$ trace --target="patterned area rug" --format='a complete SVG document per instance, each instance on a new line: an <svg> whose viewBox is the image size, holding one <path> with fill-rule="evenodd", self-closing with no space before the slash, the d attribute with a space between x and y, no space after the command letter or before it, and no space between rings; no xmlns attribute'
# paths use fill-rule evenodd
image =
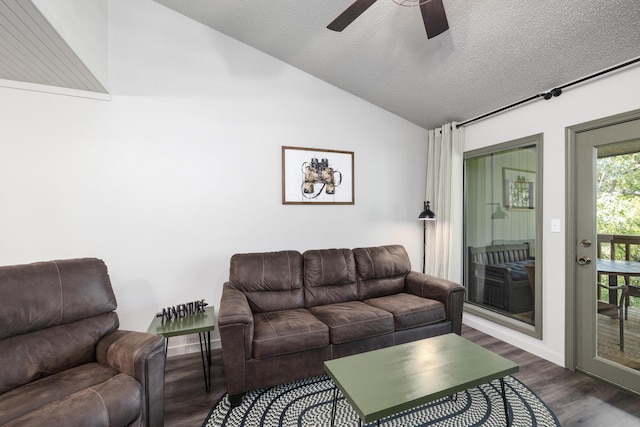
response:
<svg viewBox="0 0 640 427"><path fill-rule="evenodd" d="M242 405L231 409L227 394L214 407L203 424L204 427L269 426L330 426L332 405L334 393L334 384L328 376L319 376L267 389L256 390L245 394ZM454 399L446 398L380 420L380 426L445 426L449 427L492 426L505 427L504 407L500 390L500 384L498 380L458 393ZM506 393L513 427L552 426L560 426L556 417L544 402L537 397L531 390L514 377L506 376L505 381ZM342 395L338 392L337 412L335 422L335 426L359 426L359 417ZM377 423L370 423L371 427Z"/></svg>

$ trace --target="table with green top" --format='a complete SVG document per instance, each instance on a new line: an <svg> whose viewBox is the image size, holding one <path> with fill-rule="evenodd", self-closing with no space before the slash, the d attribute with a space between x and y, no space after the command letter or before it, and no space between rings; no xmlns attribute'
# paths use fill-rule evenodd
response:
<svg viewBox="0 0 640 427"><path fill-rule="evenodd" d="M199 337L205 385L206 391L210 391L211 377L211 352L210 333L215 327L214 307L210 306L205 308L204 312L190 315L170 320L164 320L159 317L155 317L148 328L147 332L165 336L165 356L167 351L169 338L172 337L198 333Z"/></svg>
<svg viewBox="0 0 640 427"><path fill-rule="evenodd" d="M335 418L337 395L338 388L365 424L383 418L500 378L502 397L505 409L506 425L510 425L509 413L505 394L504 377L518 371L518 365L490 351L455 334L448 334L345 357L324 362L324 369L336 385L332 413L332 425Z"/></svg>

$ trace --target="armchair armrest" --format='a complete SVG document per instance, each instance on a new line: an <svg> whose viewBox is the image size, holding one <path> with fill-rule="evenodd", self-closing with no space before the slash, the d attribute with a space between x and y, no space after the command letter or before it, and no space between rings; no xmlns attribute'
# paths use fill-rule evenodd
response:
<svg viewBox="0 0 640 427"><path fill-rule="evenodd" d="M452 322L452 329L454 333L461 334L462 318L465 290L463 286L454 282L444 279L413 271L410 271L406 278L406 288L408 292L421 297L437 300L445 304L446 318Z"/></svg>
<svg viewBox="0 0 640 427"><path fill-rule="evenodd" d="M245 295L242 291L232 288L228 282L224 284L218 316L218 323L219 327L236 324L244 324L249 326L253 326L253 315L247 299Z"/></svg>
<svg viewBox="0 0 640 427"><path fill-rule="evenodd" d="M228 393L234 405L245 390L245 361L252 357L252 345L254 329L254 321L252 312L245 294L239 290L231 288L228 282L224 284L218 315L218 324L222 347L222 354Z"/></svg>
<svg viewBox="0 0 640 427"><path fill-rule="evenodd" d="M142 417L144 426L162 426L164 421L164 373L165 365L164 340L162 336L140 332L117 330L101 339L98 343L96 349L96 356L97 362L108 365L123 373L135 378L141 384L144 401Z"/></svg>

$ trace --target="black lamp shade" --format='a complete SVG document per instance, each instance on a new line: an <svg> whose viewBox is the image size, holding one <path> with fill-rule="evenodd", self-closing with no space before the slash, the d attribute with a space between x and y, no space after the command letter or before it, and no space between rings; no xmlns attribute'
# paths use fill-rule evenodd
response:
<svg viewBox="0 0 640 427"><path fill-rule="evenodd" d="M431 220L436 220L436 216L434 212L430 210L430 202L425 200L424 204L424 208L423 212L421 212L418 218L420 220L426 220L424 221Z"/></svg>

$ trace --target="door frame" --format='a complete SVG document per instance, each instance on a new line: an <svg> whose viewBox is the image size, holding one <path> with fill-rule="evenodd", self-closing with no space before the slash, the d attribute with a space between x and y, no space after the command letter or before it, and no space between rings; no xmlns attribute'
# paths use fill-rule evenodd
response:
<svg viewBox="0 0 640 427"><path fill-rule="evenodd" d="M576 370L577 360L577 316L576 307L577 303L576 262L576 238L575 222L577 212L576 205L576 196L577 184L576 179L577 165L575 160L576 154L576 138L579 133L640 119L640 109L614 115L571 126L566 128L565 171L566 196L565 217L566 230L565 287L565 367L572 370Z"/></svg>

